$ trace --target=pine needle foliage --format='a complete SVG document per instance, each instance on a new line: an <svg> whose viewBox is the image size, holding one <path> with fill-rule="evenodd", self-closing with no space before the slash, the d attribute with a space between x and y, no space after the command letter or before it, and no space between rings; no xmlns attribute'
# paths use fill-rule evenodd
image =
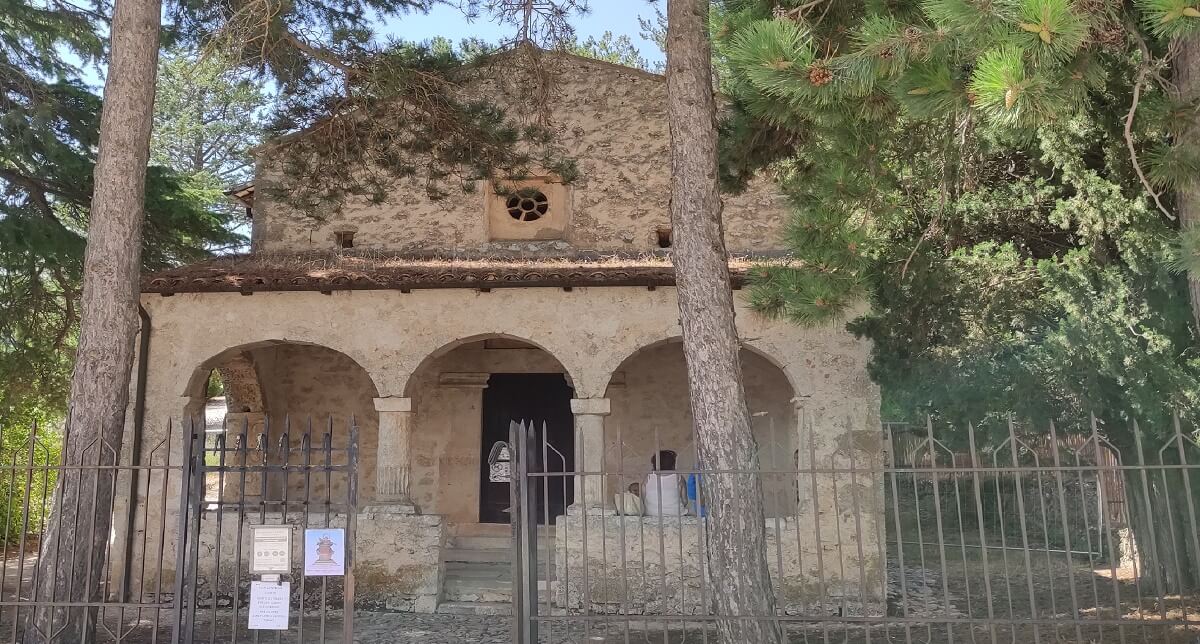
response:
<svg viewBox="0 0 1200 644"><path fill-rule="evenodd" d="M1200 29L1191 0L915 0L832 2L726 0L714 31L717 55L727 73L721 84L736 106L724 129L722 174L727 190L740 190L756 170L767 168L791 199L794 215L785 240L795 257L789 262L769 262L751 274L750 301L758 311L811 327L849 319L849 329L873 341L872 375L884 387L886 416L899 419L929 412L948 422L985 421L998 409L1063 420L1093 411L1123 423L1127 414L1160 420L1167 409L1191 410L1200 399L1200 364L1180 269L1190 261L1175 222L1158 210L1134 168L1142 167L1157 190L1177 188L1198 175L1199 153L1178 143L1179 129L1196 105L1178 103L1160 82L1169 61L1169 38ZM1130 154L1125 128L1136 84L1141 95L1128 130L1135 154Z"/></svg>
<svg viewBox="0 0 1200 644"><path fill-rule="evenodd" d="M569 179L573 167L569 159L550 143L547 130L538 119L504 113L494 102L469 98L460 90L469 76L502 64L509 72L539 75L538 46L571 48L574 36L568 18L586 9L586 3L574 0L528 3L505 0L470 0L459 5L473 15L486 14L514 27L514 39L468 64L451 50L420 43L381 40L370 27L376 16L397 16L430 10L439 0L354 0L332 4L318 0L176 0L170 13L176 38L279 85L281 102L267 133L275 142L262 150L262 162L288 178L287 185L265 182L258 189L312 218L324 219L353 202L382 203L403 181L423 185L430 198L439 199L454 191L472 188L479 179L516 177L537 165Z"/></svg>
<svg viewBox="0 0 1200 644"><path fill-rule="evenodd" d="M20 447L35 421L41 424L42 437L47 440L65 410L79 318L78 300L99 130L101 98L83 82L80 66L101 62L106 55L106 18L88 3L52 3L12 0L0 3L0 456ZM240 238L230 230L229 212L212 212L184 175L168 165L156 164L148 170L142 260L148 270L208 257L212 248L236 244Z"/></svg>

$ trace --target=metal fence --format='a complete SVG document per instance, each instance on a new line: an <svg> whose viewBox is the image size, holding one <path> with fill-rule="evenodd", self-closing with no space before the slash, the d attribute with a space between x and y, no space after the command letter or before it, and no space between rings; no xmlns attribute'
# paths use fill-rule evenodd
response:
<svg viewBox="0 0 1200 644"><path fill-rule="evenodd" d="M34 426L25 441L3 445L0 473L0 498L4 502L0 551L0 637L6 641L31 643L68 641L67 626L88 619L96 626L85 630L93 642L167 641L179 615L179 579L172 573L181 562L166 536L178 527L169 518L184 515L186 499L178 493L188 476L190 455L188 433L170 425L162 439L145 450L135 450L130 464L115 461L120 450L99 440L81 447L78 465L63 465L59 456L64 438ZM56 486L92 490L77 506L65 508ZM77 591L87 582L79 572L99 574L101 586L90 594ZM106 540L104 549L89 547L100 529L123 536ZM130 512L130 498L142 500L137 511ZM67 576L57 584L47 571ZM114 490L112 495L100 495L106 486Z"/></svg>
<svg viewBox="0 0 1200 644"><path fill-rule="evenodd" d="M768 617L793 642L1048 642L1194 642L1200 635L1200 537L1196 523L1200 458L1195 438L1176 421L1153 427L1107 427L1094 419L1068 429L1001 421L980 427L890 426L882 433L835 430L802 419L781 424L755 418L761 463L751 472L718 471L698 466L691 438L654 430L625 434L619 426L609 439L602 470L555 472L543 423L514 425L518 486L513 498L521 518L514 556L519 641L716 642L719 624L765 617L717 609L717 595L729 591L728 582L711 573L705 481L718 476L753 474L762 481L763 502L766 550L763 554L777 607ZM578 492L575 505L562 516L551 516L539 497L570 482ZM651 468L670 460L669 451L677 451L675 466ZM549 535L535 529L538 523L556 526ZM577 452L576 463L596 461Z"/></svg>
<svg viewBox="0 0 1200 644"><path fill-rule="evenodd" d="M176 642L181 644L255 642L353 642L355 597L353 556L358 515L358 431L353 419L342 425L329 416L322 422L309 418L295 423L287 416L274 426L269 419L253 430L247 424L194 433L195 452L188 503L189 513L181 522L187 529L182 582L183 604ZM252 583L286 585L287 629L280 631L252 630L248 629ZM330 528L344 531L338 558L344 562L344 575L311 577L305 571L307 530ZM285 526L293 536L285 548L286 566L265 575L252 564L253 531L261 526Z"/></svg>
<svg viewBox="0 0 1200 644"><path fill-rule="evenodd" d="M577 442L572 460L548 442L544 423L515 424L510 442L514 539L512 624L515 642L715 642L721 622L755 619L771 621L793 642L1036 642L1193 642L1200 634L1199 450L1193 433L1176 421L1157 426L1106 426L1092 419L1072 428L998 421L980 427L890 426L883 432L848 430L836 424L761 415L753 419L760 461L752 471L720 471L700 465L686 430L626 430L617 422L608 428L601 459ZM68 620L91 619L97 624L89 642L351 642L356 636L354 566L348 559L345 577L309 577L299 568L279 577L291 583L289 630L247 631L250 574L247 532L253 524L344 529L348 553L354 551L358 512L358 440L354 422L282 421L268 427L229 427L206 433L200 424L168 428L159 439L111 466L112 446L88 445L83 465L63 466L58 461L58 437L34 430L27 440L1 449L0 641L55 642ZM729 582L711 573L709 483L717 477L751 474L761 482L762 495L739 500L763 506L763 552L777 609L766 616L717 609ZM377 633L417 624L432 636L472 632L482 621L446 615L436 622L396 614L367 616ZM51 593L42 569L102 569L100 591L79 601L68 588ZM62 521L80 521L84 532L110 530L104 549L49 547L46 539ZM90 477L111 481L117 493L64 510L53 492L57 484L80 486ZM54 616L40 631L25 632L39 609ZM553 501L555 488L574 501L568 509ZM599 469L566 467L600 461Z"/></svg>
<svg viewBox="0 0 1200 644"><path fill-rule="evenodd" d="M211 427L203 419L167 425L164 436L147 449L132 448L123 462L114 462L121 451L98 441L83 448L82 465L61 464L61 437L34 429L24 444L3 446L0 470L0 529L0 641L34 644L76 644L78 638L65 626L89 619L96 626L83 629L86 644L228 643L239 642L351 642L354 631L353 549L357 514L357 430L352 420L339 424L328 418L321 422L284 420L276 425ZM252 526L287 526L294 535L288 559L296 566L276 576L275 584L289 584L290 628L285 631L249 631L246 622L252 580L250 547ZM329 527L345 530L345 575L309 577L302 568L305 529ZM97 480L112 484L113 495L92 494L76 507L64 509L56 485L102 490ZM81 599L77 591L87 579L70 571L99 571L100 588ZM104 549L88 548L92 534L109 532ZM70 578L54 584L52 573Z"/></svg>

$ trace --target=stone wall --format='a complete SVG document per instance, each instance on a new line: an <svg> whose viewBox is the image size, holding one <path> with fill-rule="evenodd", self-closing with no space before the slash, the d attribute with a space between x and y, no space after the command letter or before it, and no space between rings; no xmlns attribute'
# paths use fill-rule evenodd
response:
<svg viewBox="0 0 1200 644"><path fill-rule="evenodd" d="M610 614L671 614L694 615L709 613L715 593L721 592L722 584L707 573L704 520L693 517L633 517L569 514L557 519L555 550L557 582L554 599L559 607ZM842 517L840 541L817 540L812 517L770 519L766 525L767 560L778 604L787 615L884 615L884 558L873 530L877 525L872 519L861 525ZM857 554L859 541L865 549L861 557Z"/></svg>
<svg viewBox="0 0 1200 644"><path fill-rule="evenodd" d="M382 513L367 510L359 512L354 543L355 606L360 609L432 613L436 606L444 572L440 554L445 541L445 526L441 517ZM250 524L280 525L285 523L293 526L291 589L295 603L301 596L307 609L318 608L323 600L329 608L342 609L344 581L343 577L309 578L301 587L305 518L302 513L289 513L285 518L275 511L267 514L248 513L239 525L237 512L207 512L202 523L196 558L198 607L211 607L214 599L220 609L248 605L251 576L248 571L248 554L250 546ZM307 526L345 528L348 522L345 513L333 514L326 523L325 515L313 513L307 516Z"/></svg>
<svg viewBox="0 0 1200 644"><path fill-rule="evenodd" d="M448 198L430 200L424 178L418 176L399 186L383 205L353 200L339 213L322 213L319 219L299 213L272 199L265 187L287 191L287 179L274 171L270 157L259 158L258 191L256 195L253 239L255 249L287 252L334 249L336 231L355 231L355 248L403 251L480 252L509 251L561 253L576 250L639 252L659 250L657 229L669 227L669 139L666 115L666 86L664 77L585 58L547 53L539 62L537 78L521 73L510 60L495 69L485 68L465 80L464 92L473 98L484 98L505 107L513 119L527 123L546 115L560 153L576 161L580 175L564 191L569 220L562 239L524 242L497 239L490 234L485 211L496 190L488 182L479 182L471 192L460 193L454 185ZM730 251L755 252L782 248L782 232L788 216L784 201L770 181L760 180L740 195L725 195L724 227ZM526 108L531 85L546 82L550 97L536 104L548 108L549 114L531 114Z"/></svg>

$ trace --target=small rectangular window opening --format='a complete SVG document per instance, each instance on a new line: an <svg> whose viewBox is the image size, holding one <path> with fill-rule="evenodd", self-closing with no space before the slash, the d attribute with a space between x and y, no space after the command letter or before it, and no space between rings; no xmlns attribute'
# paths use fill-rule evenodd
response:
<svg viewBox="0 0 1200 644"><path fill-rule="evenodd" d="M656 232L658 247L664 249L672 247L672 229L669 227L661 227L656 230Z"/></svg>
<svg viewBox="0 0 1200 644"><path fill-rule="evenodd" d="M355 233L352 231L340 231L335 233L335 242L337 247L343 249L349 249L354 247L354 237Z"/></svg>

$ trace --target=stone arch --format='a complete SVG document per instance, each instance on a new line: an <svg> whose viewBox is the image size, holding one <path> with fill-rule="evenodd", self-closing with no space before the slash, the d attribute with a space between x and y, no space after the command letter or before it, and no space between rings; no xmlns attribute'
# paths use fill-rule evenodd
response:
<svg viewBox="0 0 1200 644"><path fill-rule="evenodd" d="M551 425L565 430L572 449L574 436L569 404L575 381L567 366L548 348L530 340L503 333L489 333L457 338L428 353L409 376L403 391L412 412L408 434L411 470L408 477L410 499L423 513L440 514L451 524L469 524L496 520L489 515L495 499L488 494L493 491L481 477L485 452L498 439L487 430L495 428L493 414L488 412L489 391L508 391L513 381L525 377L551 381L535 391L553 391L556 411L566 410L566 421ZM516 375L503 381L496 381L497 374ZM512 400L520 400L520 395L514 393Z"/></svg>
<svg viewBox="0 0 1200 644"><path fill-rule="evenodd" d="M362 368L371 380L373 386L378 391L380 379L374 368L360 357L333 345L317 341L309 341L290 339L267 339L243 343L223 349L204 360L187 374L180 395L184 397L193 397L203 390L204 383L213 370L218 370L229 365L241 365L244 369L246 355L260 349L281 346L304 346L321 348L342 355Z"/></svg>
<svg viewBox="0 0 1200 644"><path fill-rule="evenodd" d="M403 383L402 391L404 396L411 396L416 376L427 369L439 359L462 347L477 343L491 341L501 341L526 345L530 348L539 350L550 357L561 367L568 384L575 388L578 381L572 369L551 349L530 339L512 334L500 332L496 333L481 333L454 339L447 342L425 354L416 365L408 374Z"/></svg>
<svg viewBox="0 0 1200 644"><path fill-rule="evenodd" d="M785 363L767 346L762 343L741 339L741 346L742 350L753 354L769 363L779 370L786 379L794 395L798 391L795 376ZM664 345L682 343L682 335L674 335L661 338L640 346L628 353L614 356L618 360L609 372L609 380L611 384L612 375L618 372L622 366L638 355L647 351Z"/></svg>
<svg viewBox="0 0 1200 644"><path fill-rule="evenodd" d="M650 467L649 458L658 449L671 449L679 454L679 469L695 469L697 462L681 337L672 337L653 342L631 353L613 370L605 395L610 400L612 411L605 425L605 461L607 470L621 472L620 480L610 481L610 495L643 477ZM795 470L798 444L794 388L791 377L780 362L756 347L744 343L741 355L747 399L751 414L751 425L759 446L760 466L764 473L765 506L770 516L790 516L795 514Z"/></svg>
<svg viewBox="0 0 1200 644"><path fill-rule="evenodd" d="M224 425L208 423L206 430L206 448L216 448L212 434L225 435L226 446L245 432L248 444L256 444L260 435L272 446L286 435L293 446L299 446L307 432L312 444L320 445L327 431L336 449L348 444L352 427L357 429L360 448L358 466L361 496L373 499L379 422L374 400L379 394L372 374L354 358L336 349L313 342L270 340L242 344L222 350L193 368L184 390L185 416L195 419L200 412L207 378L214 370L236 375L234 398L243 403L238 409L230 408ZM270 480L269 494L276 497L295 482L278 477ZM335 497L342 492L343 481L334 483L329 492ZM311 493L321 495L323 485L314 483ZM248 481L245 488L248 496L257 488ZM237 490L228 488L225 494L236 494Z"/></svg>

